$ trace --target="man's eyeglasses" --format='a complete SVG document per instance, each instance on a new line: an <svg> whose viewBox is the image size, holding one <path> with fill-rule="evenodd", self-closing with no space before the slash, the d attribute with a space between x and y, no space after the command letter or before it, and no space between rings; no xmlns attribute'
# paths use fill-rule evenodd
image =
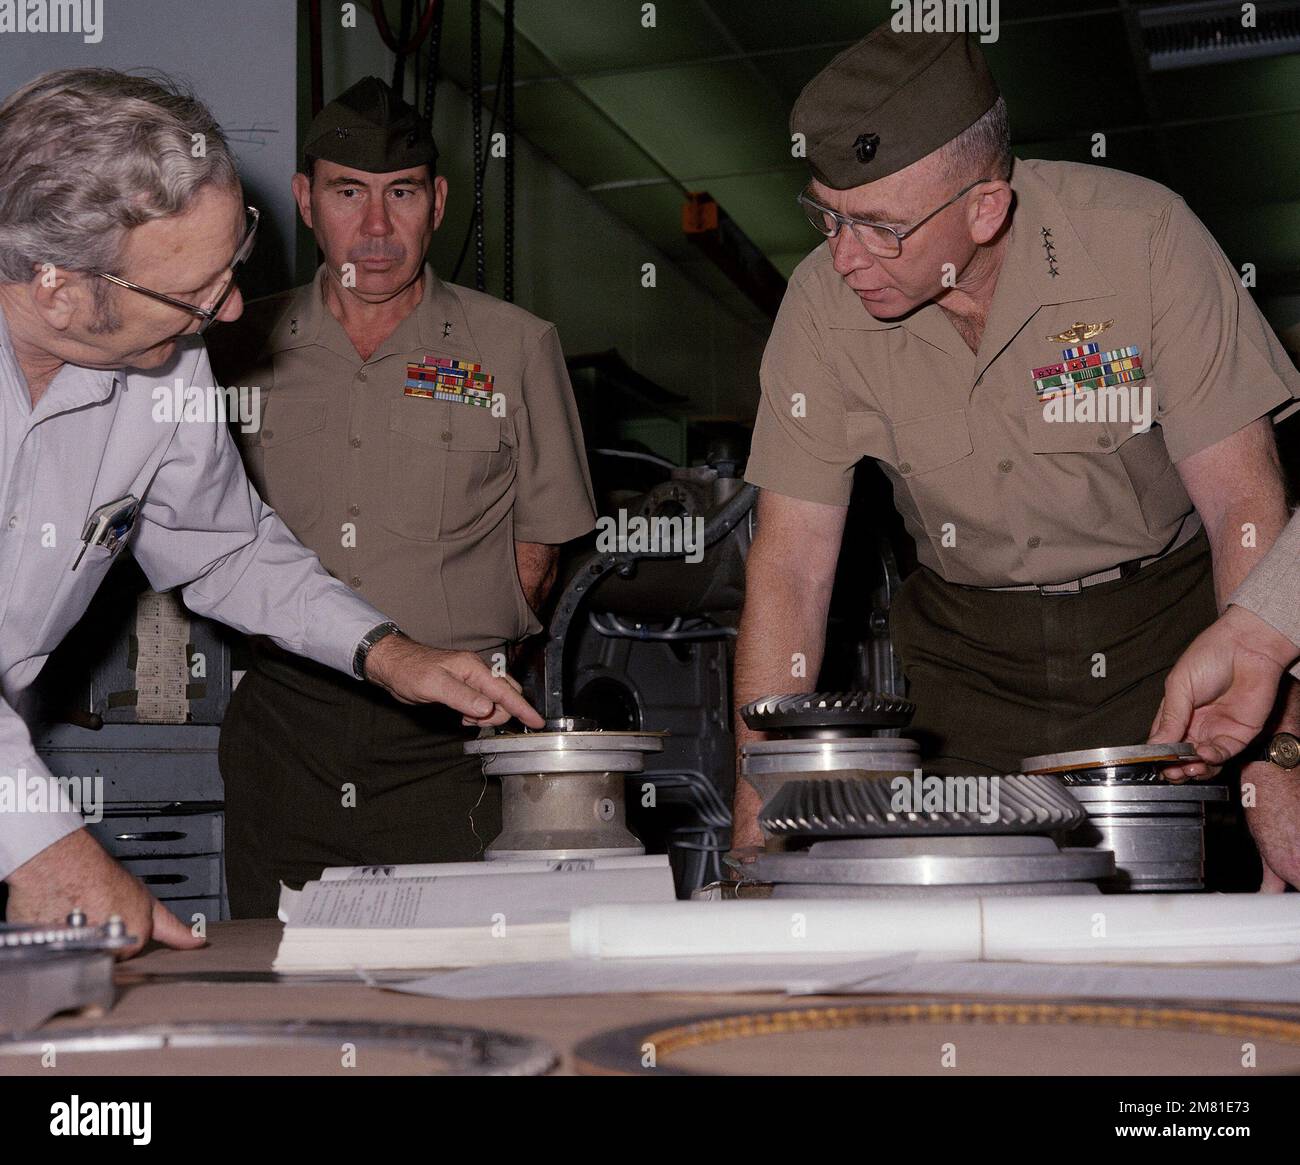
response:
<svg viewBox="0 0 1300 1165"><path fill-rule="evenodd" d="M212 302L205 306L194 305L139 285L115 275L97 270L90 272L118 286L134 291L195 315L203 321L198 329L198 334L202 335L216 319L236 285L239 271L251 254L255 243L260 214L256 207L246 206L247 219L245 235L228 268L228 278Z"/></svg>
<svg viewBox="0 0 1300 1165"><path fill-rule="evenodd" d="M982 178L969 184L935 210L903 230L843 215L817 202L805 192L800 194L796 198L811 225L826 238L834 238L843 226L848 226L857 240L872 254L885 258L893 258L901 254L902 241L975 187L992 179Z"/></svg>

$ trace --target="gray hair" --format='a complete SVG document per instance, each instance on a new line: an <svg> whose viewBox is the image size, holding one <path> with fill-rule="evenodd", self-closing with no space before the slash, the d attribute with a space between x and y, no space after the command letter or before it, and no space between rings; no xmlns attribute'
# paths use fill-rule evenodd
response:
<svg viewBox="0 0 1300 1165"><path fill-rule="evenodd" d="M1010 128L1007 107L1004 99L1000 95L994 104L977 120L936 152L948 178L960 184L972 181L982 177L1004 179L1009 178L1012 161Z"/></svg>
<svg viewBox="0 0 1300 1165"><path fill-rule="evenodd" d="M137 225L183 212L201 189L211 184L239 189L238 174L225 137L205 104L164 75L138 76L101 68L74 68L45 73L0 104L0 281L28 282L43 263L79 273L98 270L114 273L127 233ZM195 157L195 143L202 141L202 156ZM97 288L96 306L105 305Z"/></svg>

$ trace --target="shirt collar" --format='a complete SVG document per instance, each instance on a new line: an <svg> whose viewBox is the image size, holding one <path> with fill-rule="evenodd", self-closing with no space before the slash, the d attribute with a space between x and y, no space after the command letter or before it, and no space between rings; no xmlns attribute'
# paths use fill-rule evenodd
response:
<svg viewBox="0 0 1300 1165"><path fill-rule="evenodd" d="M1092 300L1114 295L1116 291L1100 271L1058 199L1032 165L1018 162L1014 168L1012 185L1017 197L1008 244L981 344L976 375L981 375L1041 307Z"/></svg>
<svg viewBox="0 0 1300 1165"><path fill-rule="evenodd" d="M423 269L424 289L422 299L413 312L403 320L371 357L372 361L394 353L405 353L417 346L468 357L477 356L477 351L460 298L436 274L427 262ZM354 362L360 359L346 333L325 304L324 284L329 275L323 263L311 282L296 290L270 332L268 347L273 353L314 345L321 345Z"/></svg>
<svg viewBox="0 0 1300 1165"><path fill-rule="evenodd" d="M16 355L4 313L0 308L0 373L15 401L29 417L30 425L50 416L92 404L97 404L109 398L122 377L122 370L93 369L65 363L55 375L34 409L31 404L30 391Z"/></svg>
<svg viewBox="0 0 1300 1165"><path fill-rule="evenodd" d="M461 298L438 277L431 266L425 265L425 294L416 312L421 344L427 348L469 358L477 358L478 351Z"/></svg>
<svg viewBox="0 0 1300 1165"><path fill-rule="evenodd" d="M1105 297L1116 293L1095 264L1055 194L1034 168L1034 163L1015 162L1011 182L1015 198L1006 250L980 348L978 375L988 366L1041 307ZM878 320L863 308L858 298L831 268L828 250L821 276L837 283L827 321L832 328L879 331L902 327L930 343L970 359L971 353L937 305L928 303L900 320Z"/></svg>

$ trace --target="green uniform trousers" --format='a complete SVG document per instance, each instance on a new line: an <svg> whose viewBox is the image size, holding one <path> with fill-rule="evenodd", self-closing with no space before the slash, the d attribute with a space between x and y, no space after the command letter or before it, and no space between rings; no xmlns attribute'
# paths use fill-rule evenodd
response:
<svg viewBox="0 0 1300 1165"><path fill-rule="evenodd" d="M923 566L905 580L890 611L891 635L917 709L907 736L919 739L926 769L940 774L1016 773L1023 757L1073 750L1143 743L1162 698L1164 677L1193 638L1217 617L1208 541L1203 532L1182 547L1129 577L1088 587L1076 593L1000 592L949 583Z"/></svg>
<svg viewBox="0 0 1300 1165"><path fill-rule="evenodd" d="M281 880L296 889L329 866L477 860L501 828L500 783L483 777L480 760L463 755L462 745L478 731L460 726L460 715L442 705L410 706L397 703L386 692L285 652L261 646L234 693L220 734L219 757L226 799L226 878L233 917L274 917Z"/></svg>

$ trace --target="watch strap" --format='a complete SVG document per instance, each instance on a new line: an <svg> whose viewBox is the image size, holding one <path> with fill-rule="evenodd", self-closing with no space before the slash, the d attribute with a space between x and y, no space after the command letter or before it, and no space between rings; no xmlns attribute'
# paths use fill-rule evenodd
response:
<svg viewBox="0 0 1300 1165"><path fill-rule="evenodd" d="M366 634L357 645L353 658L353 671L356 678L362 680L366 680L365 669L366 660L372 648L381 640L391 634L401 634L400 628L390 620L378 625Z"/></svg>

